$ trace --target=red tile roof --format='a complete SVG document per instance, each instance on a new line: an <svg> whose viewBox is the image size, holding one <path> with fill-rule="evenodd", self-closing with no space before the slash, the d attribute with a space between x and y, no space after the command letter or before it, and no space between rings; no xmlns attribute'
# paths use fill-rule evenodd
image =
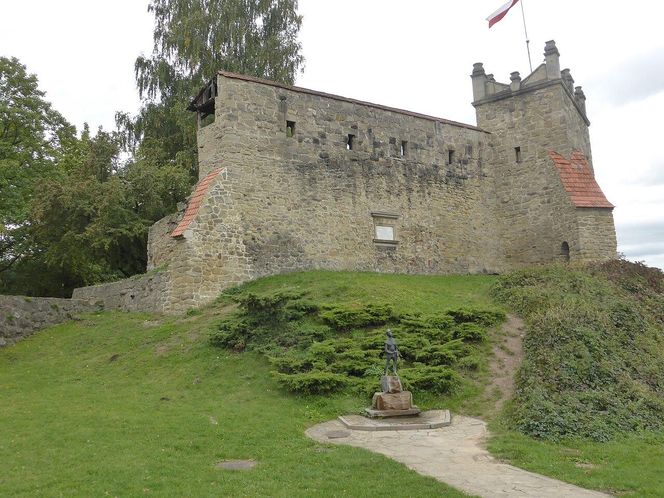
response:
<svg viewBox="0 0 664 498"><path fill-rule="evenodd" d="M578 151L574 151L569 160L563 156L553 151L549 151L549 154L554 163L559 174L565 189L568 193L572 202L576 207L591 208L613 208L614 206L606 198L596 181L588 163L586 156L582 153Z"/></svg>
<svg viewBox="0 0 664 498"><path fill-rule="evenodd" d="M209 173L203 180L199 181L189 199L188 204L183 217L178 225L171 234L172 237L177 237L181 236L198 213L203 198L210 184L224 168L217 168Z"/></svg>

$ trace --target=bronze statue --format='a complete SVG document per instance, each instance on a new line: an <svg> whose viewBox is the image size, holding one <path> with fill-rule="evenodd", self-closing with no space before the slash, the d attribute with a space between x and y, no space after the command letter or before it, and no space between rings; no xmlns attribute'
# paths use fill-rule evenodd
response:
<svg viewBox="0 0 664 498"><path fill-rule="evenodd" d="M397 372L398 357L400 356L396 343L393 337L391 329L388 328L386 333L387 337L385 342L384 351L386 355L386 363L385 367L384 374L387 375L389 369L390 361L392 361L393 374L396 376Z"/></svg>

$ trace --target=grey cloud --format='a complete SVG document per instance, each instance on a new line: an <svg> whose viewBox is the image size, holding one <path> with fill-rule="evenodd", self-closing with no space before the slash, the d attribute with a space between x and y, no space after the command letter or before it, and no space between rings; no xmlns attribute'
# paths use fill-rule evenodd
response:
<svg viewBox="0 0 664 498"><path fill-rule="evenodd" d="M597 76L589 84L598 95L614 104L619 105L641 100L664 90L664 47L636 57L613 67L607 72Z"/></svg>
<svg viewBox="0 0 664 498"><path fill-rule="evenodd" d="M633 178L628 182L634 185L647 186L657 186L664 185L664 162L660 162L655 164L650 167L646 173L638 177Z"/></svg>
<svg viewBox="0 0 664 498"><path fill-rule="evenodd" d="M624 253L626 257L634 259L641 259L647 256L654 256L660 258L664 258L664 219L652 222L635 223L616 226L618 241L618 251Z"/></svg>
<svg viewBox="0 0 664 498"><path fill-rule="evenodd" d="M640 222L624 224L619 224L616 228L620 245L635 245L654 242L664 242L664 213L662 213L662 220L646 222Z"/></svg>
<svg viewBox="0 0 664 498"><path fill-rule="evenodd" d="M638 245L621 245L618 250L623 253L628 257L632 258L639 257L657 255L664 255L664 242L660 243L646 243Z"/></svg>

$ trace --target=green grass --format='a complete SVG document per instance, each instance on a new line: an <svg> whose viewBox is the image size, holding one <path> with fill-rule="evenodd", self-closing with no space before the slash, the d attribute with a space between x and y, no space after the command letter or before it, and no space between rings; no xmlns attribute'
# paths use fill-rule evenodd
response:
<svg viewBox="0 0 664 498"><path fill-rule="evenodd" d="M303 436L306 427L364 407L369 400L351 394L328 396L296 396L281 389L271 375L265 358L255 353L236 354L208 345L208 334L231 306L217 305L181 318L132 313L100 313L43 331L0 352L0 460L4 463L0 478L0 496L403 496L466 496L431 478L424 477L387 458L357 448L318 444ZM395 276L360 275L358 286L353 286L353 274L319 273L272 280L280 286L303 286L307 280L331 276L318 290L322 294L347 288L351 299L361 296L360 287L375 295L392 296L390 286L405 297L408 287L418 289L407 297L421 308L444 305L447 290L454 306L473 295L486 303L489 278L478 278L455 287L457 277L432 279L404 277L405 283ZM259 465L248 471L216 470L215 463L227 459L255 459ZM251 285L258 287L271 285L262 280ZM366 290L372 280L376 289Z"/></svg>
<svg viewBox="0 0 664 498"><path fill-rule="evenodd" d="M315 443L303 435L306 428L344 413L357 412L369 403L368 397L348 392L327 396L292 395L278 385L264 356L250 351L239 354L210 346L208 336L236 307L226 295L214 305L177 317L130 313L101 313L42 331L0 353L0 496L381 496L465 496L445 485L420 475L387 458L360 449ZM587 487L629 496L649 497L664 496L661 464L664 458L664 432L622 434L608 442L563 438L558 441L541 441L514 431L509 409L491 423L490 451L499 458L529 470ZM463 307L497 309L490 292L496 276L432 277L340 272L309 272L265 278L242 286L241 292L264 293L306 291L315 302L354 306L368 302L391 303L397 312L430 314ZM416 401L421 407L450 407L454 413L489 415L483 389L486 375L481 372L454 395L417 394ZM232 472L213 467L224 459L254 459L259 463L253 470ZM525 293L523 304L537 304L537 295ZM644 306L661 306L642 291ZM487 361L490 347L481 349Z"/></svg>
<svg viewBox="0 0 664 498"><path fill-rule="evenodd" d="M310 271L300 273L272 276L251 282L242 286L242 290L259 293L283 291L293 292L306 291L311 299L322 303L343 305L368 302L392 303L397 312L407 313L433 313L471 305L479 307L497 307L490 295L490 288L496 280L496 276L482 275L423 276L419 275L384 274L358 272Z"/></svg>
<svg viewBox="0 0 664 498"><path fill-rule="evenodd" d="M664 496L664 474L661 469L664 458L664 432L651 432L625 436L603 443L579 439L568 439L557 442L540 441L508 429L498 421L490 424L493 436L489 441L488 448L493 455L500 459L522 468L591 489L599 490L620 496L630 496L648 498L658 498Z"/></svg>

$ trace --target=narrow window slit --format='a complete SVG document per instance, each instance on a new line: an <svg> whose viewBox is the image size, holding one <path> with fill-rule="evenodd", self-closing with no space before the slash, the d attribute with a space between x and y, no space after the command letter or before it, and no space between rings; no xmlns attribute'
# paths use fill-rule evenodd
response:
<svg viewBox="0 0 664 498"><path fill-rule="evenodd" d="M563 261L568 262L570 261L570 250L568 242L564 241L561 245L561 254Z"/></svg>
<svg viewBox="0 0 664 498"><path fill-rule="evenodd" d="M295 133L295 122L293 121L286 121L286 133L287 137L293 137Z"/></svg>
<svg viewBox="0 0 664 498"><path fill-rule="evenodd" d="M402 141L400 147L400 155L401 157L405 157L407 153L407 141Z"/></svg>
<svg viewBox="0 0 664 498"><path fill-rule="evenodd" d="M448 164L453 164L455 157L455 151L451 149L449 150L448 151Z"/></svg>
<svg viewBox="0 0 664 498"><path fill-rule="evenodd" d="M348 134L347 138L347 142L346 146L347 150L353 150L354 147L354 143L355 135L351 134Z"/></svg>
<svg viewBox="0 0 664 498"><path fill-rule="evenodd" d="M514 148L515 152L515 159L517 163L520 163L522 160L521 150L520 146L518 146Z"/></svg>

